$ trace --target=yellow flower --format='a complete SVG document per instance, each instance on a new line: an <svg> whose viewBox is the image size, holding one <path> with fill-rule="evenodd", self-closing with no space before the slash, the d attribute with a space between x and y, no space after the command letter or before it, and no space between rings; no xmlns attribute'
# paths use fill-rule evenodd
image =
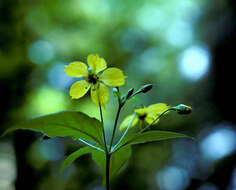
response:
<svg viewBox="0 0 236 190"><path fill-rule="evenodd" d="M124 85L126 77L120 69L116 68L110 68L106 69L107 67L106 61L97 55L91 54L87 56L87 61L88 67L85 63L77 61L71 63L67 66L65 66L65 73L72 77L83 77L83 79L76 82L71 86L70 91L70 96L74 99L78 99L84 96L88 91L91 87L91 98L94 103L99 106L99 105L104 106L108 103L109 99L109 92L106 86L116 87Z"/></svg>
<svg viewBox="0 0 236 190"><path fill-rule="evenodd" d="M171 107L163 103L157 103L159 104L154 104L147 107L141 108L139 109L135 109L134 111L136 114L132 123L131 122L131 127L135 126L139 121L144 121L148 124L151 124L159 115ZM127 128L132 119L132 115L130 115L126 117L122 123L121 122L120 129L121 131ZM156 120L154 124L155 124L160 120Z"/></svg>

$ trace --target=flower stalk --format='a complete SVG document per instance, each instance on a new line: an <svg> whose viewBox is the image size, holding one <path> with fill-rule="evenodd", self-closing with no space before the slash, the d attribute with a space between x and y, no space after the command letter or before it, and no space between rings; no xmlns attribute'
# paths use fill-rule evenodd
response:
<svg viewBox="0 0 236 190"><path fill-rule="evenodd" d="M105 179L106 177L105 181L106 179L106 190L110 190L110 164L111 154L107 153L109 154L106 154L106 174Z"/></svg>
<svg viewBox="0 0 236 190"><path fill-rule="evenodd" d="M108 152L107 147L106 138L104 126L103 116L102 112L102 108L99 100L99 109L102 126L103 138L103 139L105 147L105 152L107 153Z"/></svg>
<svg viewBox="0 0 236 190"><path fill-rule="evenodd" d="M122 109L122 105L119 103L118 109L115 120L113 128L112 135L109 147L109 153L111 150L112 146L115 135L116 130L119 117L121 109Z"/></svg>

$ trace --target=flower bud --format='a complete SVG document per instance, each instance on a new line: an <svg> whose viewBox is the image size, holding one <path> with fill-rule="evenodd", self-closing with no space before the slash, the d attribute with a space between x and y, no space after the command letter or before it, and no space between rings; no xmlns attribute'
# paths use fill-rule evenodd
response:
<svg viewBox="0 0 236 190"><path fill-rule="evenodd" d="M177 111L178 114L190 114L192 112L192 108L189 106L182 104L178 104L180 105L170 108L171 109Z"/></svg>
<svg viewBox="0 0 236 190"><path fill-rule="evenodd" d="M92 68L90 67L88 67L88 72L91 73L92 72Z"/></svg>
<svg viewBox="0 0 236 190"><path fill-rule="evenodd" d="M132 88L128 90L126 97L126 99L128 99L133 95L134 89L135 88Z"/></svg>
<svg viewBox="0 0 236 190"><path fill-rule="evenodd" d="M119 100L121 95L118 88L116 87L111 90L113 90L113 94L119 98Z"/></svg>
<svg viewBox="0 0 236 190"><path fill-rule="evenodd" d="M141 93L145 93L151 90L152 88L152 84L147 84L143 86L136 92L136 94Z"/></svg>
<svg viewBox="0 0 236 190"><path fill-rule="evenodd" d="M113 93L117 93L118 91L118 89L116 88L112 88L113 92Z"/></svg>

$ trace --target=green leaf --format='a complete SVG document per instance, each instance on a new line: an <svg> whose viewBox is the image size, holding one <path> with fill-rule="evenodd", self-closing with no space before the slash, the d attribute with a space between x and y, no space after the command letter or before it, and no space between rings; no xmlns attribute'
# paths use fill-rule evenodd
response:
<svg viewBox="0 0 236 190"><path fill-rule="evenodd" d="M127 146L119 150L111 155L110 166L110 178L113 178L119 171L131 155L131 147L129 146ZM93 160L100 166L103 172L103 173L105 177L106 165L106 155L103 153L99 151L93 149L92 156Z"/></svg>
<svg viewBox="0 0 236 190"><path fill-rule="evenodd" d="M62 165L60 169L60 173L62 173L65 168L71 163L81 156L88 153L91 153L94 149L90 147L83 147L69 155L65 160Z"/></svg>
<svg viewBox="0 0 236 190"><path fill-rule="evenodd" d="M150 131L142 133L131 134L131 135L126 136L120 145L118 149L127 145L130 145L144 143L156 141L167 140L167 139L184 138L192 138L188 136L183 134L167 131L160 131L156 130L154 131Z"/></svg>
<svg viewBox="0 0 236 190"><path fill-rule="evenodd" d="M110 177L111 178L113 178L119 171L129 158L130 157L132 152L131 150L131 146L128 146L121 149L118 151L112 154L111 159Z"/></svg>
<svg viewBox="0 0 236 190"><path fill-rule="evenodd" d="M3 135L4 135L10 132L21 129L25 129L37 131L44 133L49 137L54 137L58 136L62 137L67 136L71 136L76 139L81 138L98 143L102 148L103 146L102 129L102 125L97 119L93 118L90 117L83 113L79 112L60 112L58 113L52 114L36 118L14 126L13 127L8 129Z"/></svg>

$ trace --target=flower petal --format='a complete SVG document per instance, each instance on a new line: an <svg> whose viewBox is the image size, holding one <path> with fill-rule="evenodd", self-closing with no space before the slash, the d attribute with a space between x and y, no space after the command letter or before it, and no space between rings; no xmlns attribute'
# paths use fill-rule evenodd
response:
<svg viewBox="0 0 236 190"><path fill-rule="evenodd" d="M156 117L169 108L171 107L166 105L168 104L162 103L157 103L159 104L154 104L147 107L147 111L148 117Z"/></svg>
<svg viewBox="0 0 236 190"><path fill-rule="evenodd" d="M126 76L123 73L123 71L117 68L109 68L103 72L99 78L102 81L107 85L112 87L116 87L124 85Z"/></svg>
<svg viewBox="0 0 236 190"><path fill-rule="evenodd" d="M135 109L134 111L139 115L143 115L147 114L147 108L145 107L143 108Z"/></svg>
<svg viewBox="0 0 236 190"><path fill-rule="evenodd" d="M91 72L96 74L103 70L107 68L107 66L106 61L102 58L101 58L96 54L97 55L91 54L89 56L88 54L87 61L87 62L89 66L92 70L93 71Z"/></svg>
<svg viewBox="0 0 236 190"><path fill-rule="evenodd" d="M120 126L120 131L122 131L128 127L129 123L130 123L133 116L134 115L130 115L126 117L123 121ZM136 116L135 116L133 121L132 122L130 127L132 127L136 125L138 121L138 117Z"/></svg>
<svg viewBox="0 0 236 190"><path fill-rule="evenodd" d="M86 81L85 80L81 80L76 82L71 86L70 91L70 96L72 96L72 99L78 99L85 95L89 89L90 88L90 84Z"/></svg>
<svg viewBox="0 0 236 190"><path fill-rule="evenodd" d="M100 83L99 84L92 87L91 92L91 97L93 102L98 106L99 106L99 102L100 100L100 105L104 107L105 107L105 104L107 104L109 100L109 93L108 89L104 84Z"/></svg>
<svg viewBox="0 0 236 190"><path fill-rule="evenodd" d="M151 117L147 117L149 116L145 117L145 121L149 124L153 124L151 123L157 118ZM153 123L154 124L158 123L159 119L157 120Z"/></svg>
<svg viewBox="0 0 236 190"><path fill-rule="evenodd" d="M86 65L87 64L85 64L81 62L76 61L71 63L67 66L65 66L65 73L70 76L73 77L80 77L84 76L84 77L88 76L88 69Z"/></svg>

